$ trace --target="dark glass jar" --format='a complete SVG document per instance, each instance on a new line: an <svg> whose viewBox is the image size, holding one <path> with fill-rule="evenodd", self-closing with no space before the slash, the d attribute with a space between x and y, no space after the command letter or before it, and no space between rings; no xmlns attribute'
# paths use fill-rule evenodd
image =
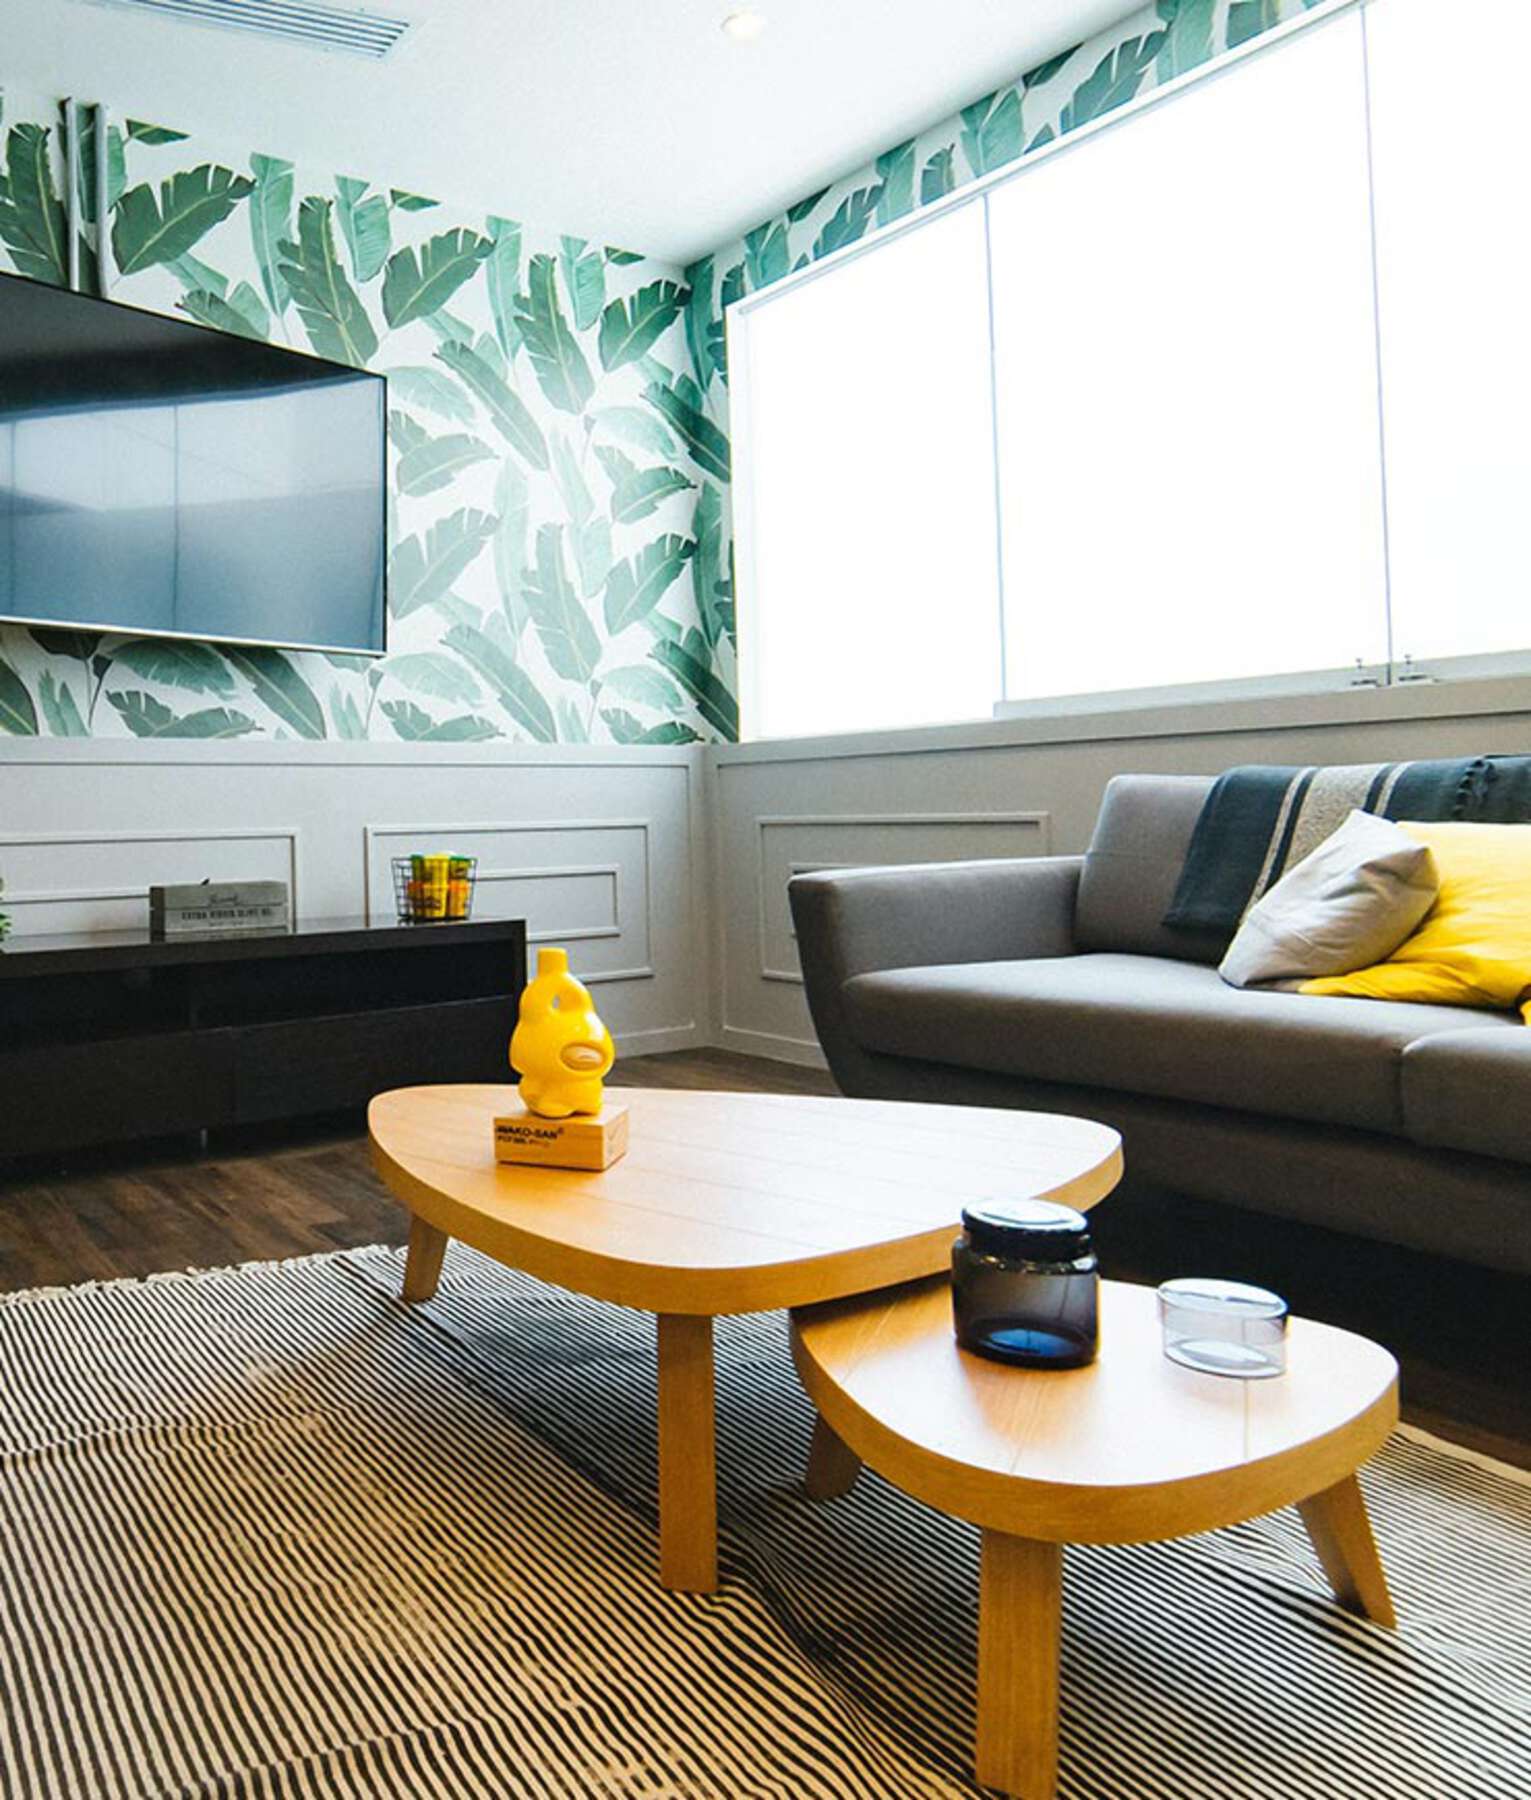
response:
<svg viewBox="0 0 1531 1800"><path fill-rule="evenodd" d="M953 1305L957 1340L964 1349L1001 1361L1035 1367L1072 1368L1093 1362L1098 1350L1098 1266L1085 1216L1070 1208L1040 1199L990 1202L962 1211L963 1233L953 1246Z"/></svg>

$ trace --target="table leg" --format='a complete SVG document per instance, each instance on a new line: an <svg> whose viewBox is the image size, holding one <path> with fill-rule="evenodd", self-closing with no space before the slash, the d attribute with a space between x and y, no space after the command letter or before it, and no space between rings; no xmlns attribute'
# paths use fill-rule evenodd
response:
<svg viewBox="0 0 1531 1800"><path fill-rule="evenodd" d="M805 1489L811 1499L826 1500L841 1497L851 1490L861 1470L861 1461L844 1443L821 1415L816 1415L805 1480Z"/></svg>
<svg viewBox="0 0 1531 1800"><path fill-rule="evenodd" d="M1352 1475L1301 1502L1298 1508L1332 1589L1341 1604L1387 1627L1396 1626L1396 1616L1358 1480Z"/></svg>
<svg viewBox="0 0 1531 1800"><path fill-rule="evenodd" d="M717 1587L717 1524L714 1373L712 1322L709 1316L659 1314L658 1319L658 1420L660 1579L666 1589L706 1593Z"/></svg>
<svg viewBox="0 0 1531 1800"><path fill-rule="evenodd" d="M428 1301L436 1293L446 1248L449 1241L448 1234L412 1214L402 1293L406 1302Z"/></svg>
<svg viewBox="0 0 1531 1800"><path fill-rule="evenodd" d="M1062 1547L985 1529L981 1542L976 1773L978 1782L1026 1800L1054 1800L1057 1773L1062 1567Z"/></svg>

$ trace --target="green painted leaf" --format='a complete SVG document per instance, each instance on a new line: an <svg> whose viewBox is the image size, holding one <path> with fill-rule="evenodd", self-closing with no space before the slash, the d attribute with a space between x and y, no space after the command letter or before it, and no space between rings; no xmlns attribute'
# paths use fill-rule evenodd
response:
<svg viewBox="0 0 1531 1800"><path fill-rule="evenodd" d="M909 140L878 157L875 167L879 182L876 216L879 225L886 224L914 210L914 181L917 147L914 140Z"/></svg>
<svg viewBox="0 0 1531 1800"><path fill-rule="evenodd" d="M522 589L542 646L554 671L565 679L587 684L600 660L601 647L590 618L568 578L563 554L563 527L548 524L539 527L536 544L536 568L525 576Z"/></svg>
<svg viewBox="0 0 1531 1800"><path fill-rule="evenodd" d="M407 701L384 701L381 708L400 739L417 742L466 742L485 741L501 736L500 730L489 721L473 716L461 715L442 721L435 720L420 708Z"/></svg>
<svg viewBox="0 0 1531 1800"><path fill-rule="evenodd" d="M426 318L424 322L443 344L456 343L471 347L482 340L474 328L465 321L444 308Z"/></svg>
<svg viewBox="0 0 1531 1800"><path fill-rule="evenodd" d="M460 227L431 238L418 253L413 247L402 248L388 259L382 290L383 312L390 327L396 328L442 309L493 249L489 240Z"/></svg>
<svg viewBox="0 0 1531 1800"><path fill-rule="evenodd" d="M666 388L656 383L645 388L644 397L679 434L702 469L725 483L730 480L730 448L727 436L699 409L688 402L680 392Z"/></svg>
<svg viewBox="0 0 1531 1800"><path fill-rule="evenodd" d="M518 290L521 243L521 229L515 222L497 217L487 219L487 231L493 248L486 262L486 279L497 340L505 357L512 358L521 341L520 329L515 320L515 302Z"/></svg>
<svg viewBox="0 0 1531 1800"><path fill-rule="evenodd" d="M571 413L581 412L594 394L594 382L585 359L559 308L556 287L556 269L552 256L536 255L528 263L528 296L517 300L516 315L536 375L546 397L556 408Z"/></svg>
<svg viewBox="0 0 1531 1800"><path fill-rule="evenodd" d="M521 589L527 565L527 544L530 504L528 481L518 464L506 458L501 464L496 486L495 503L499 521L494 536L494 561L503 614L513 643L518 641L531 617Z"/></svg>
<svg viewBox="0 0 1531 1800"><path fill-rule="evenodd" d="M698 617L709 645L714 645L724 636L724 623L717 605L717 590L721 579L722 553L724 534L723 506L720 491L709 483L704 483L694 513L692 528L695 544L691 567L693 589Z"/></svg>
<svg viewBox="0 0 1531 1800"><path fill-rule="evenodd" d="M634 741L643 745L668 746L683 745L703 742L701 736L690 725L677 721L666 721L644 729Z"/></svg>
<svg viewBox="0 0 1531 1800"><path fill-rule="evenodd" d="M407 414L397 409L390 409L387 418L387 429L389 440L402 455L429 441L429 433L426 428Z"/></svg>
<svg viewBox="0 0 1531 1800"><path fill-rule="evenodd" d="M1228 11L1227 46L1230 50L1270 29L1281 22L1280 0L1232 0Z"/></svg>
<svg viewBox="0 0 1531 1800"><path fill-rule="evenodd" d="M468 423L475 417L472 402L458 385L438 370L424 366L407 366L386 371L390 396L395 396L409 405L432 412L455 423Z"/></svg>
<svg viewBox="0 0 1531 1800"><path fill-rule="evenodd" d="M664 456L673 455L678 447L677 439L652 412L633 406L613 406L600 409L593 414L593 421L597 429L609 436L636 448Z"/></svg>
<svg viewBox="0 0 1531 1800"><path fill-rule="evenodd" d="M391 244L391 211L387 201L380 193L367 197L367 182L343 176L336 179L337 215L350 258L353 275L358 283L365 283L375 277L387 258Z"/></svg>
<svg viewBox="0 0 1531 1800"><path fill-rule="evenodd" d="M650 516L668 496L692 489L695 484L679 470L667 467L634 469L619 480L615 480L611 504L611 517L616 524L629 524Z"/></svg>
<svg viewBox="0 0 1531 1800"><path fill-rule="evenodd" d="M584 743L589 741L589 734L583 717L568 696L560 696L555 704L561 742Z"/></svg>
<svg viewBox="0 0 1531 1800"><path fill-rule="evenodd" d="M738 709L736 700L712 669L683 645L661 640L654 645L653 658L676 676L684 690L693 698L703 719L727 741L736 741L738 736Z"/></svg>
<svg viewBox="0 0 1531 1800"><path fill-rule="evenodd" d="M685 332L695 378L705 394L716 372L711 350L711 334L715 281L714 256L708 255L689 265L686 271L687 289L684 298Z"/></svg>
<svg viewBox="0 0 1531 1800"><path fill-rule="evenodd" d="M844 246L857 241L864 235L873 216L880 196L880 189L874 187L857 190L845 198L815 240L812 250L812 260L817 260Z"/></svg>
<svg viewBox="0 0 1531 1800"><path fill-rule="evenodd" d="M180 716L151 695L135 690L124 693L112 692L106 697L135 737L212 740L245 737L256 730L256 721L245 714L222 707L205 709ZM320 715L320 732L303 734L324 736Z"/></svg>
<svg viewBox="0 0 1531 1800"><path fill-rule="evenodd" d="M57 680L51 670L44 670L40 683L39 696L44 718L52 735L59 737L84 737L89 735L88 729L79 711L71 689L67 684Z"/></svg>
<svg viewBox="0 0 1531 1800"><path fill-rule="evenodd" d="M607 674L602 680L602 694L610 693L662 712L674 712L683 705L682 695L672 681L651 664L643 663L616 669Z"/></svg>
<svg viewBox="0 0 1531 1800"><path fill-rule="evenodd" d="M427 697L458 703L475 704L481 699L481 692L472 675L462 662L439 651L424 651L390 655L381 665L383 674L410 689Z"/></svg>
<svg viewBox="0 0 1531 1800"><path fill-rule="evenodd" d="M129 139L151 147L162 146L187 140L188 134L141 121L129 119L127 123L127 133Z"/></svg>
<svg viewBox="0 0 1531 1800"><path fill-rule="evenodd" d="M790 252L786 225L782 223L762 225L744 236L745 263L751 291L758 291L780 279L790 271Z"/></svg>
<svg viewBox="0 0 1531 1800"><path fill-rule="evenodd" d="M1016 87L1006 87L962 110L960 143L971 174L981 175L1014 161L1022 154L1023 142L1021 90Z"/></svg>
<svg viewBox="0 0 1531 1800"><path fill-rule="evenodd" d="M532 681L508 653L480 629L460 622L448 631L443 641L444 647L462 657L495 692L506 712L529 737L538 742L556 742L557 731L549 704Z"/></svg>
<svg viewBox="0 0 1531 1800"><path fill-rule="evenodd" d="M221 165L205 164L178 172L161 182L157 198L147 183L126 189L115 208L112 235L113 253L118 274L126 276L184 255L210 231L229 217L237 204L254 190L254 182Z"/></svg>
<svg viewBox="0 0 1531 1800"><path fill-rule="evenodd" d="M1165 39L1166 33L1160 31L1140 38L1125 40L1104 56L1089 76L1076 88L1072 97L1059 115L1059 132L1064 134L1124 104L1135 96Z"/></svg>
<svg viewBox="0 0 1531 1800"><path fill-rule="evenodd" d="M476 351L463 344L446 342L435 351L437 358L463 381L484 406L500 435L533 468L544 471L549 468L549 453L543 433L525 404Z"/></svg>
<svg viewBox="0 0 1531 1800"><path fill-rule="evenodd" d="M311 688L285 654L273 649L229 645L224 647L223 654L250 686L263 705L301 737L321 740L327 735L323 710Z"/></svg>
<svg viewBox="0 0 1531 1800"><path fill-rule="evenodd" d="M227 277L220 271L187 251L164 264L186 291L208 291L222 298L227 298L230 284Z"/></svg>
<svg viewBox="0 0 1531 1800"><path fill-rule="evenodd" d="M932 155L926 163L921 173L920 202L923 207L951 192L955 186L954 151L952 147L946 147Z"/></svg>
<svg viewBox="0 0 1531 1800"><path fill-rule="evenodd" d="M393 188L390 192L392 203L401 210L408 212L420 211L434 208L439 204L436 200L404 190Z"/></svg>
<svg viewBox="0 0 1531 1800"><path fill-rule="evenodd" d="M85 223L95 225L97 218L96 195L96 111L87 108L80 123L79 192L81 216ZM126 186L126 140L118 127L110 126L108 132L108 157L106 206L109 213Z"/></svg>
<svg viewBox="0 0 1531 1800"><path fill-rule="evenodd" d="M31 627L28 635L47 654L67 657L86 662L95 656L104 634L59 628Z"/></svg>
<svg viewBox="0 0 1531 1800"><path fill-rule="evenodd" d="M329 697L329 711L337 738L348 741L361 741L367 737L366 725L354 694L336 686L331 689Z"/></svg>
<svg viewBox="0 0 1531 1800"><path fill-rule="evenodd" d="M607 261L615 265L626 265L638 263L645 260L643 254L626 250L608 245L604 248Z"/></svg>
<svg viewBox="0 0 1531 1800"><path fill-rule="evenodd" d="M4 184L0 188L0 241L5 242L18 273L62 287L68 284L68 230L66 210L54 184L48 127L25 121L11 126L7 138L7 166Z"/></svg>
<svg viewBox="0 0 1531 1800"><path fill-rule="evenodd" d="M1073 56L1078 46L1074 46L1060 53L1026 73L1022 79L1023 90L1027 92L1044 85L1060 72ZM1172 5L1176 0L1168 0Z"/></svg>
<svg viewBox="0 0 1531 1800"><path fill-rule="evenodd" d="M566 439L554 432L549 438L552 471L559 495L568 518L576 523L583 523L594 514L595 505L575 454Z"/></svg>
<svg viewBox="0 0 1531 1800"><path fill-rule="evenodd" d="M267 334L261 329L243 312L216 293L204 290L197 290L185 293L176 305L200 324L258 341L265 341Z"/></svg>
<svg viewBox="0 0 1531 1800"><path fill-rule="evenodd" d="M224 658L215 649L203 644L183 640L139 638L120 644L113 653L114 662L142 678L187 691L229 697L235 690L235 681Z"/></svg>
<svg viewBox="0 0 1531 1800"><path fill-rule="evenodd" d="M291 162L258 154L249 159L254 183L248 206L251 240L267 305L277 317L285 311L290 298L287 282L281 271L279 245L293 236L294 174Z"/></svg>
<svg viewBox="0 0 1531 1800"><path fill-rule="evenodd" d="M394 619L401 619L444 596L480 553L495 529L494 517L474 509L462 508L432 525L423 539L416 534L405 538L395 547L390 564L390 610Z"/></svg>
<svg viewBox="0 0 1531 1800"><path fill-rule="evenodd" d="M657 281L642 288L628 300L616 299L608 305L601 316L598 344L602 366L609 371L635 361L647 353L679 315L684 296L677 284L667 281Z"/></svg>
<svg viewBox="0 0 1531 1800"><path fill-rule="evenodd" d="M789 223L796 224L805 221L828 193L829 189L825 187L803 198L788 209L786 217Z"/></svg>
<svg viewBox="0 0 1531 1800"><path fill-rule="evenodd" d="M477 463L494 458L494 452L477 439L465 434L446 434L414 445L401 456L396 473L398 492L411 497L426 495L449 485L463 471Z"/></svg>
<svg viewBox="0 0 1531 1800"><path fill-rule="evenodd" d="M590 329L600 317L605 299L605 258L600 250L587 250L587 240L563 235L561 239L560 259L571 304L575 329L581 331Z"/></svg>
<svg viewBox="0 0 1531 1800"><path fill-rule="evenodd" d="M646 545L636 558L620 562L612 569L605 589L604 614L608 632L614 637L651 614L683 570L695 547L692 541L673 534L667 534Z"/></svg>
<svg viewBox="0 0 1531 1800"><path fill-rule="evenodd" d="M1157 11L1166 28L1164 41L1156 59L1156 81L1163 84L1209 60L1215 48L1214 32L1216 0L1158 0Z"/></svg>
<svg viewBox="0 0 1531 1800"><path fill-rule="evenodd" d="M321 355L362 368L376 354L378 339L364 304L346 276L337 255L331 223L331 200L309 195L299 206L297 242L285 241L279 246L279 265L314 349Z"/></svg>
<svg viewBox="0 0 1531 1800"><path fill-rule="evenodd" d="M30 736L38 735L38 717L31 695L21 677L4 659L0 657L0 731L9 735Z"/></svg>

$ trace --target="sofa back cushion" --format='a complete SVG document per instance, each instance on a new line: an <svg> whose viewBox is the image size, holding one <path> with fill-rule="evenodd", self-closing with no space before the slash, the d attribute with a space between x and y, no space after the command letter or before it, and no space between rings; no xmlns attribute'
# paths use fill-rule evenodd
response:
<svg viewBox="0 0 1531 1800"><path fill-rule="evenodd" d="M1082 874L1076 913L1076 944L1081 951L1107 951L1162 956L1203 963L1218 963L1227 947L1227 939L1165 928L1162 921L1176 889L1196 823L1212 784L1212 777L1132 774L1113 776L1107 787Z"/></svg>

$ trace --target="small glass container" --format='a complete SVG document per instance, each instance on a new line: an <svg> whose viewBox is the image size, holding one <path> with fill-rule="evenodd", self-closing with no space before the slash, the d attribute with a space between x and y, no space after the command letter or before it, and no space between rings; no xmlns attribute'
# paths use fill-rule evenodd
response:
<svg viewBox="0 0 1531 1800"><path fill-rule="evenodd" d="M1085 1217L1073 1209L1047 1201L990 1202L962 1211L963 1233L953 1246L953 1306L957 1341L964 1349L997 1360L1025 1366L1064 1369L1092 1363L1098 1350L1098 1266Z"/></svg>
<svg viewBox="0 0 1531 1800"><path fill-rule="evenodd" d="M1271 1291L1239 1283L1206 1278L1181 1278L1162 1283L1157 1291L1164 1352L1173 1361L1207 1374L1261 1380L1283 1374L1286 1366L1287 1302Z"/></svg>

